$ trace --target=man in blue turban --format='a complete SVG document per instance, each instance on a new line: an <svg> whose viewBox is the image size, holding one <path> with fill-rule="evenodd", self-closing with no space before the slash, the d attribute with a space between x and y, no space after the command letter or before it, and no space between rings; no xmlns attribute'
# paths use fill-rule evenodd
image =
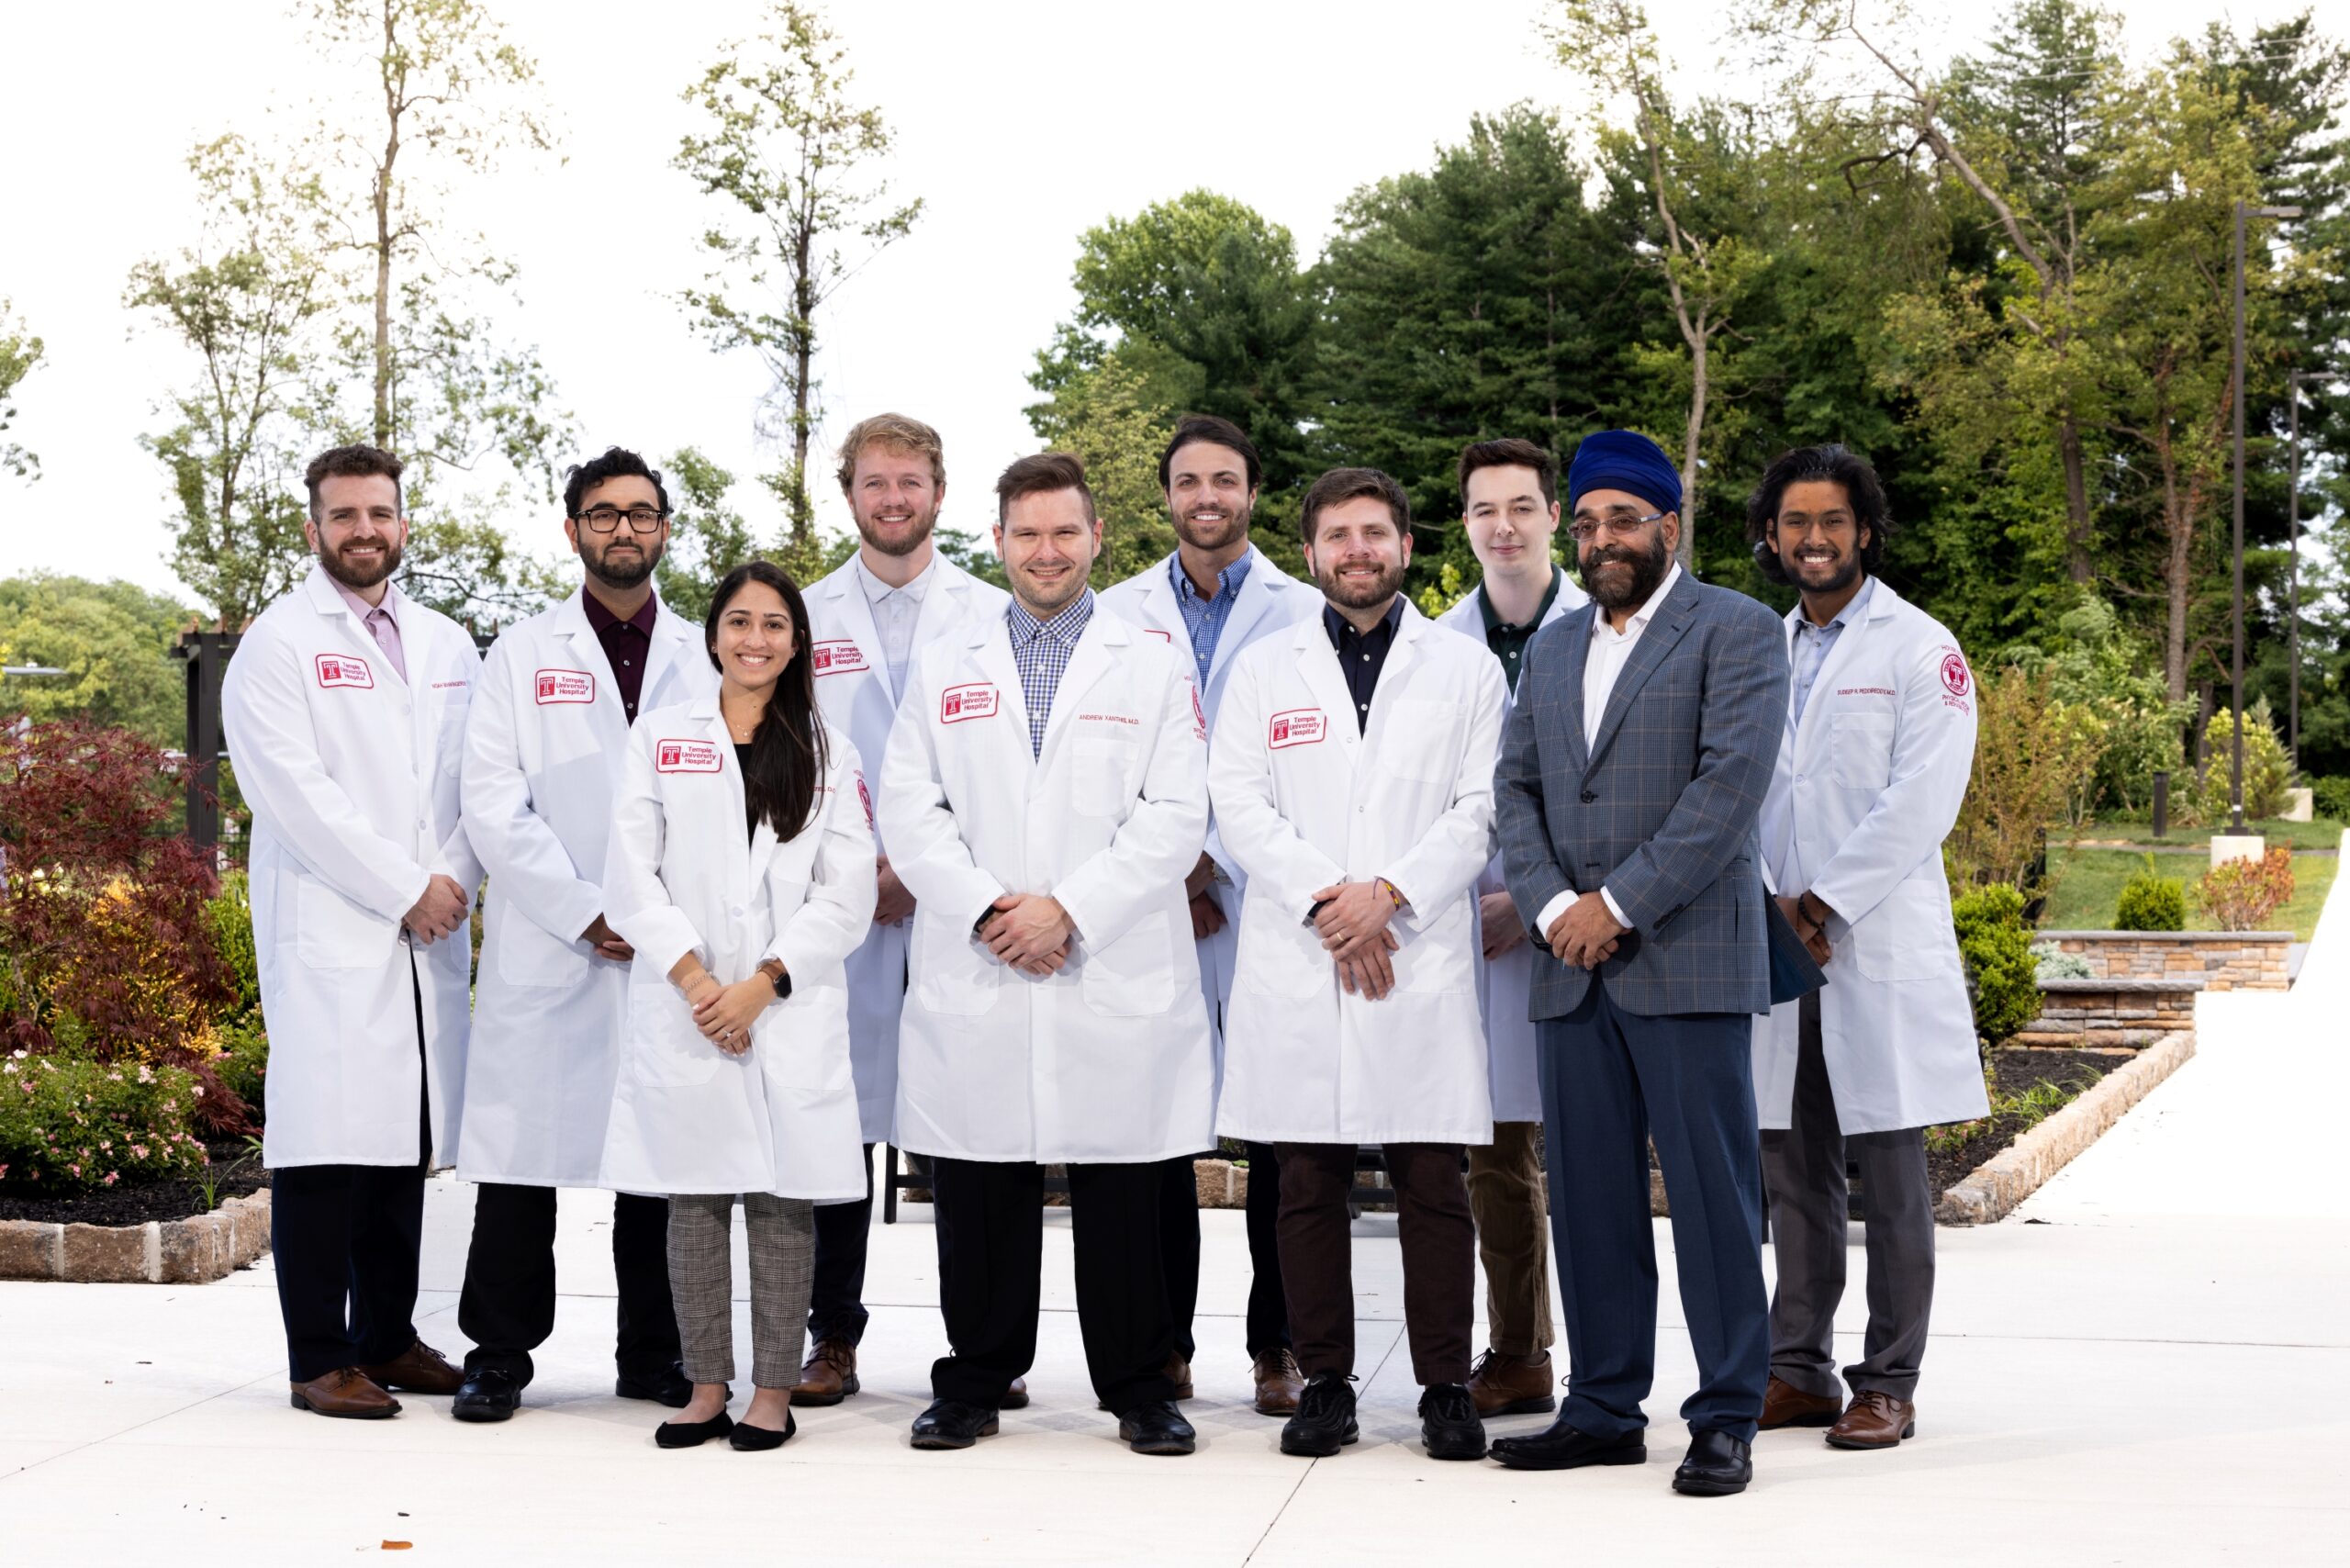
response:
<svg viewBox="0 0 2350 1568"><path fill-rule="evenodd" d="M1756 825L1785 727L1790 673L1779 619L1754 599L1698 582L1673 563L1682 526L1680 478L1662 449L1636 432L1607 430L1584 438L1569 468L1570 525L1579 572L1593 599L1529 641L1494 782L1506 885L1539 947L1531 999L1541 1075L1551 1207L1571 1362L1569 1397L1549 1431L1491 1445L1502 1463L1528 1470L1644 1462L1644 1401L1653 1379L1656 1287L1646 1151L1652 1138L1670 1199L1682 1299L1699 1370L1699 1387L1682 1408L1693 1438L1673 1485L1683 1494L1719 1496L1745 1487L1770 1363L1767 1308L1759 1251L1762 1193L1751 1048L1752 1017L1772 1003Z"/></svg>

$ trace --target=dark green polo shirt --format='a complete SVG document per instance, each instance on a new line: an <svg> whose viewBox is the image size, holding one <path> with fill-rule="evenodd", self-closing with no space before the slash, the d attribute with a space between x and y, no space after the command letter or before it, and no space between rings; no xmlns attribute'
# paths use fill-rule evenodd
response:
<svg viewBox="0 0 2350 1568"><path fill-rule="evenodd" d="M1548 589L1529 622L1516 625L1499 622L1481 580L1476 595L1489 649L1501 660L1508 688L1514 695L1526 643L1540 626L1555 601L1561 575L1554 566Z"/></svg>

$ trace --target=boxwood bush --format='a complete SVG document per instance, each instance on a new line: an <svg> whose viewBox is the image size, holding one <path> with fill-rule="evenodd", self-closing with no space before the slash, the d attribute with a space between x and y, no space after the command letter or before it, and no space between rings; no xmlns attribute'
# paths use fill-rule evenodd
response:
<svg viewBox="0 0 2350 1568"><path fill-rule="evenodd" d="M2175 932L2186 929L2186 890L2183 881L2158 875L2154 856L2144 856L2144 868L2128 879L2118 898L2114 928L2121 931Z"/></svg>

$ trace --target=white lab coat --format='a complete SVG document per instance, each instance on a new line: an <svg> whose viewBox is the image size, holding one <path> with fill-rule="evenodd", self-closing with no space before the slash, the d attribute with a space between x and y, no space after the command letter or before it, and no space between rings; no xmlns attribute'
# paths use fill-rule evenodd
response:
<svg viewBox="0 0 2350 1568"><path fill-rule="evenodd" d="M609 1185L633 1192L704 1193L762 1192L819 1202L862 1198L867 1179L851 1073L844 961L869 926L877 891L872 834L854 750L827 727L828 762L811 823L785 843L766 820L746 834L744 782L716 693L640 717L631 734L610 826L603 890L607 919L636 950L628 985L626 1038L610 1111L604 1170ZM689 950L722 984L747 979L767 958L780 958L793 983L790 997L768 1005L754 1023L751 1050L732 1056L701 1036L668 970Z"/></svg>
<svg viewBox="0 0 2350 1568"><path fill-rule="evenodd" d="M1119 616L1190 657L1189 666L1200 688L1211 734L1234 663L1248 646L1319 611L1324 599L1317 589L1281 572L1262 552L1250 545L1251 565L1221 632L1209 667L1200 670L1169 574L1177 556L1171 555L1100 594L1099 610ZM1226 921L1220 932L1195 944L1203 994L1215 1034L1220 1076L1223 1021L1229 1005L1237 946L1239 910L1245 879L1223 849L1212 816L1205 848L1217 864L1221 882L1214 890Z"/></svg>
<svg viewBox="0 0 2350 1568"><path fill-rule="evenodd" d="M1819 997L1823 1054L1842 1132L1856 1135L1980 1117L1988 1110L1941 851L1967 789L1977 726L1973 677L1950 632L1877 579L1863 617L1841 632L1812 689L1799 726L1792 718L1759 820L1762 849L1770 886L1789 895L1807 889L1838 913L1827 932L1833 952ZM1788 1127L1798 1049L1798 1003L1787 1002L1756 1022L1753 1053L1759 1122L1765 1130ZM1787 617L1791 656L1799 607Z"/></svg>
<svg viewBox="0 0 2350 1568"><path fill-rule="evenodd" d="M1226 847L1248 876L1217 1132L1259 1142L1490 1144L1494 1136L1486 1045L1478 1000L1475 882L1494 853L1494 781L1505 691L1503 671L1489 652L1432 624L1406 602L1375 689L1367 730L1359 733L1355 707L1326 632L1318 616L1248 651L1236 670L1218 722L1210 765L1211 795ZM1393 919L1395 990L1380 1002L1345 992L1308 917L1318 889L1384 876L1412 902Z"/></svg>
<svg viewBox="0 0 2350 1568"><path fill-rule="evenodd" d="M613 798L629 740L630 724L603 647L587 618L584 590L504 632L491 647L468 724L462 775L467 836L488 875L457 1170L462 1180L551 1186L598 1186L625 1018L630 964L601 958L579 935L604 911L602 881ZM637 708L640 715L715 691L718 681L696 626L657 605Z"/></svg>
<svg viewBox="0 0 2350 1568"><path fill-rule="evenodd" d="M461 824L459 767L467 711L481 662L464 628L389 587L408 677L403 680L316 563L301 585L268 608L244 633L223 679L223 726L240 790L253 811L249 868L262 1002L272 1045L263 1158L270 1168L336 1163L411 1167L419 1161L419 1096L429 1092L432 1151L455 1147L468 1030L470 944L464 929L428 946L411 942L402 922L436 873L450 876L472 897L482 873ZM420 1061L417 1018L421 994L424 1049Z"/></svg>
<svg viewBox="0 0 2350 1568"><path fill-rule="evenodd" d="M813 643L811 653L818 701L834 732L848 736L867 780L878 782L901 695L893 690L882 644L853 558L808 588L805 599ZM890 1140L895 1106L899 1027L906 983L909 922L892 925L873 924L847 962L852 1055L863 1138L869 1143ZM933 576L917 615L912 644L914 655L938 638L956 634L968 620L1001 615L1009 595L936 554Z"/></svg>
<svg viewBox="0 0 2350 1568"><path fill-rule="evenodd" d="M1056 690L1040 757L1032 757L1025 700L1002 616L992 616L924 649L890 744L878 798L881 826L897 870L919 900L912 940L912 982L901 1025L896 1142L918 1153L998 1161L1143 1162L1194 1153L1213 1146L1214 1059L1182 882L1203 849L1208 812L1203 716L1181 654L1097 607ZM973 935L974 923L1006 891L1046 894L1061 902L1078 931L1067 966L1051 977L1031 978L999 962Z"/></svg>
<svg viewBox="0 0 2350 1568"><path fill-rule="evenodd" d="M1486 1029L1494 1118L1497 1122L1536 1122L1543 1120L1535 1035L1529 1006L1534 952L1527 940L1493 961L1483 959L1482 937L1477 947L1479 994ZM1475 588L1437 618L1435 623L1467 635L1492 657ZM1540 626L1548 626L1588 601L1588 597L1563 570L1554 566L1558 588ZM1500 856L1494 856L1477 882L1478 895L1506 891ZM1505 677L1505 718L1514 700Z"/></svg>

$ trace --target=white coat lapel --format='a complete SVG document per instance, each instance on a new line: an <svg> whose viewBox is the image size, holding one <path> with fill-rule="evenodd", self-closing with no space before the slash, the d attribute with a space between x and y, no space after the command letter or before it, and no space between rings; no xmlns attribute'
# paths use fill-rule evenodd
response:
<svg viewBox="0 0 2350 1568"><path fill-rule="evenodd" d="M1010 748L1026 767L1033 768L1036 757L1028 745L1029 722L1024 691L1011 648L1009 630L1003 615L988 616L972 623L969 646L963 663L967 678L983 682L994 688L998 712L1013 724L1016 744ZM954 682L939 693L943 701Z"/></svg>
<svg viewBox="0 0 2350 1568"><path fill-rule="evenodd" d="M585 613L585 587L560 606L549 628L565 661L562 669L533 670L535 701L548 701L550 684L558 698L563 689L559 678L567 674L587 674L590 678L589 721L599 745L611 755L626 745L628 719L610 662ZM654 689L655 674L649 658L643 690L647 695ZM656 630L655 647L660 645Z"/></svg>
<svg viewBox="0 0 2350 1568"><path fill-rule="evenodd" d="M1251 631L1270 610L1276 594L1272 585L1277 568L1252 544L1249 548L1250 567L1218 638L1216 651L1211 664L1210 679L1219 678L1231 660L1247 647Z"/></svg>
<svg viewBox="0 0 2350 1568"><path fill-rule="evenodd" d="M1113 667L1123 651L1133 644L1134 629L1117 617L1102 613L1098 606L1083 630L1069 662L1058 685L1046 725L1043 749L1050 749L1056 737L1066 728L1070 715L1080 706L1084 694Z"/></svg>
<svg viewBox="0 0 2350 1568"><path fill-rule="evenodd" d="M666 705L663 686L677 673L680 660L708 657L701 643L701 629L673 611L655 596L655 622L651 635L638 707L640 715L658 705Z"/></svg>
<svg viewBox="0 0 2350 1568"><path fill-rule="evenodd" d="M1858 645L1867 635L1871 623L1891 609L1888 604L1881 610L1879 601L1886 595L1881 584L1874 586L1866 613L1847 622L1818 671L1807 700L1801 722L1795 726L1795 736L1799 743L1819 727L1815 719L1830 704L1826 700L1834 689L1830 682L1858 657ZM1800 633L1791 630L1789 655L1791 670L1794 666ZM1791 627L1799 625L1804 613L1799 604L1791 618ZM1791 683L1790 711L1793 706Z"/></svg>
<svg viewBox="0 0 2350 1568"><path fill-rule="evenodd" d="M836 636L844 634L854 644L864 669L876 678L890 694L893 705L901 694L891 685L887 661L863 584L854 557L824 581L828 630ZM932 603L939 597L935 590L925 599L918 622L914 647L922 645L922 623L929 618Z"/></svg>
<svg viewBox="0 0 2350 1568"><path fill-rule="evenodd" d="M1357 762L1362 740L1351 695L1320 612L1300 620L1291 643L1299 670L1328 732L1335 733L1347 755L1350 767Z"/></svg>
<svg viewBox="0 0 2350 1568"><path fill-rule="evenodd" d="M735 756L733 736L726 723L717 694L698 699L688 711L691 719L699 722L703 736L719 749L731 810L721 830L731 834L747 816L746 783ZM729 902L746 904L752 888L763 873L766 859L774 848L773 828L763 821L752 835L750 856L745 859L728 856Z"/></svg>

